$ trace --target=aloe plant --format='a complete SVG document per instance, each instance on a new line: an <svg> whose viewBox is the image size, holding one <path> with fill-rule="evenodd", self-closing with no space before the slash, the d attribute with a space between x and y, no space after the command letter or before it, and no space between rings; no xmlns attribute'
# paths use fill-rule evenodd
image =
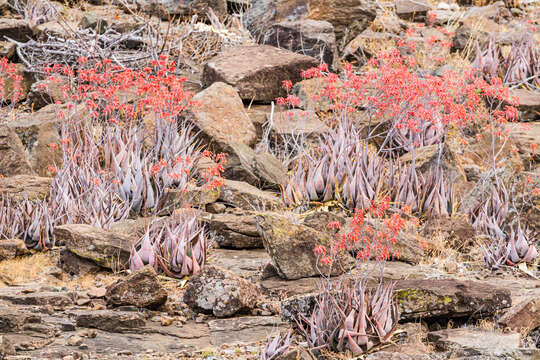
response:
<svg viewBox="0 0 540 360"><path fill-rule="evenodd" d="M499 76L505 84L518 86L521 85L526 85L538 88L540 85L540 48L531 33L524 32L522 37L511 44L510 50L505 57L500 45L492 36L483 48L477 43L476 56L472 66L489 78Z"/></svg>
<svg viewBox="0 0 540 360"><path fill-rule="evenodd" d="M287 352L291 345L291 339L292 331L288 331L284 336L279 331L275 334L269 336L267 343L261 352L260 356L260 360L274 360L278 358Z"/></svg>
<svg viewBox="0 0 540 360"><path fill-rule="evenodd" d="M197 273L206 262L206 255L209 244L204 227L198 223L195 213L185 212L167 221L156 219L148 228L144 235L133 246L131 252L130 267L131 271L135 271L149 264L158 272L171 277L180 278Z"/></svg>
<svg viewBox="0 0 540 360"><path fill-rule="evenodd" d="M393 299L393 282L384 286L381 282L375 290L366 290L365 284L348 282L348 284L342 284L336 289L327 289L317 300L313 313L308 317L300 314L296 321L300 333L306 340L310 348L316 352L322 349L340 352L350 351L355 356L361 355L387 340L392 334L396 327L399 316L397 304Z"/></svg>
<svg viewBox="0 0 540 360"><path fill-rule="evenodd" d="M54 226L58 223L53 210L46 201L42 200L31 201L27 199L19 202L14 202L3 195L0 204L0 238L10 239L11 238L20 238L24 240L27 247L34 249L46 249L55 246L55 240L53 232Z"/></svg>
<svg viewBox="0 0 540 360"><path fill-rule="evenodd" d="M282 193L282 198L285 204L292 205L314 201L326 201L334 199L342 199L350 208L363 207L379 197L382 187L382 182L385 172L385 161L374 154L369 153L358 131L353 126L341 125L327 134L322 136L313 153L304 155L299 158L297 166L290 177Z"/></svg>
<svg viewBox="0 0 540 360"><path fill-rule="evenodd" d="M510 265L514 265L520 262L524 262L531 263L535 261L538 256L538 252L534 244L532 244L532 232L529 230L521 228L521 224L518 223L517 229L512 228L508 241L507 249L508 255L507 261Z"/></svg>

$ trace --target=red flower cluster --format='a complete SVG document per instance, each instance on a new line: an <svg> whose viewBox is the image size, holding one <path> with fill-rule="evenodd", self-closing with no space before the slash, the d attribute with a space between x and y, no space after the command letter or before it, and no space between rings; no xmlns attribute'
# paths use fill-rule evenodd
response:
<svg viewBox="0 0 540 360"><path fill-rule="evenodd" d="M339 233L335 235L332 243L328 249L322 245L318 245L314 248L314 252L320 259L321 264L331 265L338 254L345 252L354 254L358 260L365 261L369 259L373 259L378 262L387 260L391 257L399 257L400 253L393 247L397 242L398 235L406 227L408 222L397 212L389 214L389 199L387 198L380 202L373 202L369 208L356 210L350 227L346 233ZM341 225L337 222L328 223L329 229L338 230Z"/></svg>

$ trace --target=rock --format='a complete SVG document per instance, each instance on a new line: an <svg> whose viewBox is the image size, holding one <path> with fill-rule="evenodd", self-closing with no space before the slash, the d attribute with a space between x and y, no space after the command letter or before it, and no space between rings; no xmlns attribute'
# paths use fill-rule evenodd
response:
<svg viewBox="0 0 540 360"><path fill-rule="evenodd" d="M260 43L270 45L315 58L321 63L325 63L332 67L335 62L336 50L336 40L332 24L326 21L321 21L306 19L307 20L285 21L274 24L262 34Z"/></svg>
<svg viewBox="0 0 540 360"><path fill-rule="evenodd" d="M0 174L5 177L24 174L29 175L34 174L26 157L23 145L15 132L5 125L0 125Z"/></svg>
<svg viewBox="0 0 540 360"><path fill-rule="evenodd" d="M64 243L69 250L80 257L91 260L100 266L111 269L121 269L129 263L132 240L130 237L84 224L69 224L55 227L54 232L57 242Z"/></svg>
<svg viewBox="0 0 540 360"><path fill-rule="evenodd" d="M33 83L29 92L28 97L29 100L32 105L33 110L38 110L49 104L53 104L57 101L63 103L68 101L69 99L64 92L64 87L69 85L69 79L63 76L57 75L44 80L40 80ZM56 121L56 114L55 119Z"/></svg>
<svg viewBox="0 0 540 360"><path fill-rule="evenodd" d="M375 3L368 0L311 0L309 3L309 11L308 18L316 20L328 21L334 26L336 37L340 42L337 49L342 49L344 45L354 38L368 27L372 23L376 16L376 7Z"/></svg>
<svg viewBox="0 0 540 360"><path fill-rule="evenodd" d="M4 335L0 335L0 357L6 357L9 355L16 355L16 350L15 348L8 337Z"/></svg>
<svg viewBox="0 0 540 360"><path fill-rule="evenodd" d="M432 356L429 354L416 354L410 355L406 353L391 351L393 352L381 350L383 351L377 351L370 354L365 357L365 360L432 360L439 359L436 355ZM403 346L410 347L410 344L403 344Z"/></svg>
<svg viewBox="0 0 540 360"><path fill-rule="evenodd" d="M52 178L44 177L40 177L32 175L14 175L16 176L0 177L0 193L6 196L11 200L15 202L19 202L26 199L33 200L41 200L46 199L49 195L49 188Z"/></svg>
<svg viewBox="0 0 540 360"><path fill-rule="evenodd" d="M322 79L316 78L302 80L293 85L292 94L300 98L301 104L301 108L314 114L322 111L326 112L331 110L332 103L327 97L323 95L326 88L329 84ZM339 87L339 82L334 84L334 86Z"/></svg>
<svg viewBox="0 0 540 360"><path fill-rule="evenodd" d="M540 121L535 121L537 122L522 123L518 125L516 124L506 124L506 128L510 130L510 136L514 142L520 154L527 164L531 159L531 154L533 159L536 163L540 162ZM537 144L537 148L533 151L531 144Z"/></svg>
<svg viewBox="0 0 540 360"><path fill-rule="evenodd" d="M83 339L79 336L75 335L73 335L69 337L66 342L68 346L78 346L82 344L83 343Z"/></svg>
<svg viewBox="0 0 540 360"><path fill-rule="evenodd" d="M415 168L422 173L426 173L430 170L434 169L438 166L442 166L443 169L448 170L453 170L458 173L460 170L458 166L456 154L448 145L444 145L441 150L439 144L432 144L434 145L423 146L416 149L415 158ZM413 158L413 152L408 152L398 158L402 164L408 164L412 162ZM439 152L441 153L439 162Z"/></svg>
<svg viewBox="0 0 540 360"><path fill-rule="evenodd" d="M302 294L291 296L281 301L281 315L282 319L288 321L293 324L295 324L295 320L299 319L299 315L302 314L307 317L311 316L317 302L317 300L321 294L317 292Z"/></svg>
<svg viewBox="0 0 540 360"><path fill-rule="evenodd" d="M208 264L214 265L218 267L229 271L238 276L251 280L257 279L261 270L261 265L270 262L270 258L264 249L251 249L247 250L229 249L218 248L211 251L208 258Z"/></svg>
<svg viewBox="0 0 540 360"><path fill-rule="evenodd" d="M68 274L72 276L76 275L79 276L83 276L87 274L98 273L102 268L92 261L82 258L76 255L67 249L61 249L58 263L58 267Z"/></svg>
<svg viewBox="0 0 540 360"><path fill-rule="evenodd" d="M254 216L250 215L220 214L203 214L200 219L208 224L208 230L215 232L214 239L221 248L248 249L259 248L263 248L262 238L259 235L255 221Z"/></svg>
<svg viewBox="0 0 540 360"><path fill-rule="evenodd" d="M224 176L228 179L244 181L258 188L277 188L286 182L286 172L281 162L273 155L265 151L255 151L250 147L243 143L239 143L235 142L230 144L225 172Z"/></svg>
<svg viewBox="0 0 540 360"><path fill-rule="evenodd" d="M396 282L395 293L400 313L400 322L416 321L420 320L445 318L446 319L456 319L472 317L480 317L492 315L497 311L511 306L510 291L485 283L469 281L451 280L420 279L418 280L400 280ZM309 317L321 292L312 292L289 297L281 302L281 313L284 320L293 322L299 313Z"/></svg>
<svg viewBox="0 0 540 360"><path fill-rule="evenodd" d="M8 59L11 59L15 53L16 48L16 44L12 42L2 41L0 41L0 57L4 57Z"/></svg>
<svg viewBox="0 0 540 360"><path fill-rule="evenodd" d="M424 20L426 15L428 11L432 9L431 5L428 4L422 1L402 0L396 0L395 4L396 8L396 13L399 17L407 20L416 21L420 21Z"/></svg>
<svg viewBox="0 0 540 360"><path fill-rule="evenodd" d="M68 315L76 320L76 327L94 328L105 331L112 332L117 332L136 331L136 329L141 328L146 324L140 313L136 312L124 311L102 310L76 310L68 313Z"/></svg>
<svg viewBox="0 0 540 360"><path fill-rule="evenodd" d="M456 328L454 329L445 329L428 333L427 338L429 342L433 343L438 350L443 351L451 351L454 356L461 356L469 358L474 356L487 355L497 356L499 358L505 358L509 355L515 355L519 354L518 349L519 349L520 337L519 333L512 333L504 334L481 329Z"/></svg>
<svg viewBox="0 0 540 360"><path fill-rule="evenodd" d="M217 317L229 317L241 313L249 313L255 306L259 295L257 287L250 282L239 277L230 272L211 265L208 265L199 272L190 278L189 283L183 297L184 302L195 311L212 314Z"/></svg>
<svg viewBox="0 0 540 360"><path fill-rule="evenodd" d="M256 40L257 39L261 38L262 34L274 24L287 20L293 21L303 19L307 14L307 5L310 0L256 0L251 2L251 6L245 12L242 20L246 27Z"/></svg>
<svg viewBox="0 0 540 360"><path fill-rule="evenodd" d="M0 261L30 254L30 251L27 249L24 241L20 239L0 239Z"/></svg>
<svg viewBox="0 0 540 360"><path fill-rule="evenodd" d="M150 15L157 15L163 20L169 20L175 16L192 16L196 14L205 17L209 9L211 8L219 18L227 15L227 0L186 0L180 1L170 0L136 0L138 8Z"/></svg>
<svg viewBox="0 0 540 360"><path fill-rule="evenodd" d="M311 57L298 54L266 45L242 46L231 47L226 49L206 63L203 70L202 81L205 87L217 82L224 82L236 88L240 97L244 100L270 102L281 96L285 96L286 92L282 87L282 81L289 80L294 83L301 80L301 71L318 65L318 61Z"/></svg>
<svg viewBox="0 0 540 360"><path fill-rule="evenodd" d="M3 82L3 91L2 99L8 101L12 101L14 96L17 95L15 100L19 101L26 99L30 90L31 86L35 80L34 75L30 72L26 70L24 65L20 64L14 64L14 75L19 76L20 78L20 82L17 86L17 89L14 88L16 83L12 75L10 75L6 72L3 72L0 76ZM14 90L17 90L17 94L15 94ZM0 39L2 38L0 35Z"/></svg>
<svg viewBox="0 0 540 360"><path fill-rule="evenodd" d="M203 133L209 139L211 143L215 143L222 151L226 151L230 142L236 142L243 143L247 145L253 145L256 138L256 133L255 128L244 109L243 104L236 90L231 86L222 82L218 82L210 81L211 86L194 96L193 100L199 102L201 106L191 113L190 119ZM239 63L235 63L235 69L242 69ZM224 80L223 78L216 81Z"/></svg>
<svg viewBox="0 0 540 360"><path fill-rule="evenodd" d="M518 109L519 113L519 119L522 121L540 121L540 92L524 89L512 89L509 95L518 97L519 101Z"/></svg>
<svg viewBox="0 0 540 360"><path fill-rule="evenodd" d="M103 34L109 25L107 21L104 17L97 13L91 11L89 12L85 12L78 26L82 29L91 29L95 31L99 34Z"/></svg>
<svg viewBox="0 0 540 360"><path fill-rule="evenodd" d="M294 110L272 113L267 113L267 122L270 127L270 136L277 142L283 142L283 137L294 137L303 136L308 139L316 139L321 135L329 131L329 129L319 118L313 111L303 111L299 109L292 109Z"/></svg>
<svg viewBox="0 0 540 360"><path fill-rule="evenodd" d="M375 55L380 51L385 51L388 43L395 41L396 35L385 30L380 32L375 32L370 29L370 27L349 41L345 46L341 54L341 59L356 64L363 65L367 63L369 59Z"/></svg>
<svg viewBox="0 0 540 360"><path fill-rule="evenodd" d="M219 200L229 205L246 210L275 210L283 207L279 197L272 193L267 191L263 191L247 183L243 182L225 179L225 183L220 189L220 195Z"/></svg>
<svg viewBox="0 0 540 360"><path fill-rule="evenodd" d="M105 297L108 305L112 306L131 305L141 308L150 308L155 309L162 305L166 302L168 295L166 290L160 283L157 275L152 266L148 265L138 271L130 275L125 279L120 280L108 286Z"/></svg>
<svg viewBox="0 0 540 360"><path fill-rule="evenodd" d="M56 174L48 168L52 166L56 167L61 166L62 158L62 151L59 146L61 138L60 129L60 124L58 120L58 113L62 112L66 118L79 120L86 116L88 112L83 104L75 106L68 104L59 105L51 104L40 109L39 111L31 113L18 114L14 120L8 122L8 126L15 131L19 137L25 149L31 167L39 176L53 176Z"/></svg>
<svg viewBox="0 0 540 360"><path fill-rule="evenodd" d="M7 38L20 42L26 42L31 39L32 39L34 34L31 26L30 21L21 19L8 18L2 17L0 20L0 39L6 42Z"/></svg>
<svg viewBox="0 0 540 360"><path fill-rule="evenodd" d="M139 238L143 236L147 229L152 223L152 222L157 221L165 223L168 219L168 217L160 217L156 218L152 217L138 217L135 219L126 219L115 222L110 225L109 230L118 233L123 234L132 238Z"/></svg>
<svg viewBox="0 0 540 360"><path fill-rule="evenodd" d="M475 236L476 232L470 223L466 219L458 217L430 217L426 222L422 230L422 235L427 238L432 238L435 236L441 236L444 240L446 245L450 248L458 250L461 252L468 252L470 248L474 245Z"/></svg>
<svg viewBox="0 0 540 360"><path fill-rule="evenodd" d="M107 289L103 287L91 287L87 292L88 297L92 299L99 298L104 298L106 295Z"/></svg>
<svg viewBox="0 0 540 360"><path fill-rule="evenodd" d="M469 165L473 164L479 166L486 171L486 165L491 157L492 138L490 133L482 133L481 138L471 138L467 139L468 143L467 147L463 148L459 157L459 163L463 165ZM516 173L519 173L524 170L523 162L519 155L520 154L514 150L517 148L512 137L506 137L502 140L499 136L495 135L494 143L496 148L500 153L506 155L501 159L501 163L503 160L505 168Z"/></svg>
<svg viewBox="0 0 540 360"><path fill-rule="evenodd" d="M162 216L171 214L178 210L185 208L189 204L204 207L205 205L213 203L219 199L219 190L216 189L206 190L202 187L198 187L188 182L186 189L181 189L169 188L165 189L162 199L163 204L158 215Z"/></svg>
<svg viewBox="0 0 540 360"><path fill-rule="evenodd" d="M255 217L258 229L262 237L264 246L272 259L272 262L280 276L285 279L292 280L306 277L319 276L326 273L330 270L328 266L320 263L314 251L315 247L319 245L328 245L331 241L332 237L327 233L322 233L307 226L293 223L290 219L273 214L260 214ZM333 274L338 274L342 272L342 268L348 266L348 257L341 258L342 266L337 265L332 267Z"/></svg>
<svg viewBox="0 0 540 360"><path fill-rule="evenodd" d="M339 223L341 229L347 225L347 219L333 212L322 211L318 211L306 216L303 222L303 225L310 227L320 232L326 232L332 234L334 231L327 226L331 223Z"/></svg>
<svg viewBox="0 0 540 360"><path fill-rule="evenodd" d="M516 331L521 331L524 329L532 330L540 326L540 296L535 298L529 298L512 307L498 319L497 323L503 327Z"/></svg>
<svg viewBox="0 0 540 360"><path fill-rule="evenodd" d="M23 293L16 291L9 291L9 287L8 290L0 292L0 299L7 301L15 305L20 305L43 306L49 305L56 309L63 309L69 306L73 305L73 299L65 293L50 291L42 291L34 293Z"/></svg>
<svg viewBox="0 0 540 360"><path fill-rule="evenodd" d="M286 323L282 322L278 316L242 316L229 319L218 319L209 321L208 326L211 332L211 343L216 346L227 344L227 345L252 343L262 341L267 341L268 334L274 331L286 330Z"/></svg>
<svg viewBox="0 0 540 360"><path fill-rule="evenodd" d="M173 324L175 318L164 315L162 315L160 319L160 322L162 326L169 326Z"/></svg>
<svg viewBox="0 0 540 360"><path fill-rule="evenodd" d="M40 315L21 310L19 308L16 312L12 307L0 306L0 333L18 332L18 331L22 330L24 325L29 324L36 324L41 323L42 320Z"/></svg>
<svg viewBox="0 0 540 360"><path fill-rule="evenodd" d="M11 8L10 3L6 0L0 0L0 15L2 16L9 15L10 10Z"/></svg>
<svg viewBox="0 0 540 360"><path fill-rule="evenodd" d="M251 104L246 110L250 119L255 126L257 134L257 139L261 139L263 135L263 127L266 122L266 114L272 110L272 106L267 104Z"/></svg>
<svg viewBox="0 0 540 360"><path fill-rule="evenodd" d="M505 289L483 282L449 280L430 280L403 280L397 282L395 290L400 311L400 321L406 321L442 317L451 318L476 317L489 316L502 309L510 307L512 303L509 290Z"/></svg>

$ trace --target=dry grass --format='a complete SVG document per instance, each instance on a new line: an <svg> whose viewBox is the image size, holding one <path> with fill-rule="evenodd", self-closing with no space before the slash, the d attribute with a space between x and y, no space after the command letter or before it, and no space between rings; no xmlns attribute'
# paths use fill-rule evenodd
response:
<svg viewBox="0 0 540 360"><path fill-rule="evenodd" d="M94 274L88 274L81 276L62 282L62 285L68 288L88 289L94 287L102 287L107 286L111 284L117 280L122 278L122 276L117 275L110 273L104 272Z"/></svg>
<svg viewBox="0 0 540 360"><path fill-rule="evenodd" d="M12 284L16 284L32 282L40 282L50 277L47 273L54 268L56 262L53 255L50 253L36 253L34 255L7 260L0 262L0 287L4 287Z"/></svg>
<svg viewBox="0 0 540 360"><path fill-rule="evenodd" d="M0 262L0 287L4 287L18 284L37 283L46 284L56 286L64 286L68 288L72 288L87 289L93 287L99 287L106 286L122 277L105 271L98 273L85 275L68 279L64 273L60 279L53 276L50 272L56 272L57 256L54 252L47 252L45 253L36 253L30 256L20 257Z"/></svg>
<svg viewBox="0 0 540 360"><path fill-rule="evenodd" d="M482 319L478 320L477 325L478 328L488 331L495 331L496 327L495 324L492 319L486 318L484 319Z"/></svg>

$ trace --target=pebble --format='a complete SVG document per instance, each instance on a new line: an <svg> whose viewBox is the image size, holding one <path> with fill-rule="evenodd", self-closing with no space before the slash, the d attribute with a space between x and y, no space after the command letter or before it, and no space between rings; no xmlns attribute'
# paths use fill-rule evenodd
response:
<svg viewBox="0 0 540 360"><path fill-rule="evenodd" d="M67 344L71 346L79 346L82 344L83 340L80 336L75 335L71 335L67 340Z"/></svg>
<svg viewBox="0 0 540 360"><path fill-rule="evenodd" d="M93 287L95 288L91 288L87 293L90 298L104 298L106 293L106 288L100 287L102 288Z"/></svg>
<svg viewBox="0 0 540 360"><path fill-rule="evenodd" d="M168 326L172 324L175 318L164 315L162 315L161 318L161 325L164 326Z"/></svg>
<svg viewBox="0 0 540 360"><path fill-rule="evenodd" d="M450 10L450 5L444 2L442 2L438 4L437 7L438 10Z"/></svg>

